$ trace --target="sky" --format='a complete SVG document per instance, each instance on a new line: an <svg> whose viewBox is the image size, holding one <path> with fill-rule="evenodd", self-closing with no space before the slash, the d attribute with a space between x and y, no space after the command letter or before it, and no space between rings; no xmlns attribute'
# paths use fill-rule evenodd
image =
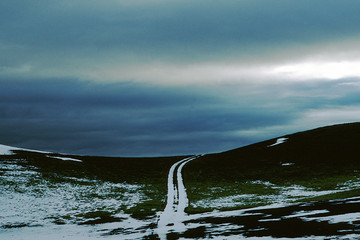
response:
<svg viewBox="0 0 360 240"><path fill-rule="evenodd" d="M360 121L360 0L307 0L299 1L277 0L199 0L195 1L185 0L68 0L58 1L36 0L1 0L0 5L0 143L13 146L73 154L119 156L161 156L220 152L291 133L334 124Z"/></svg>

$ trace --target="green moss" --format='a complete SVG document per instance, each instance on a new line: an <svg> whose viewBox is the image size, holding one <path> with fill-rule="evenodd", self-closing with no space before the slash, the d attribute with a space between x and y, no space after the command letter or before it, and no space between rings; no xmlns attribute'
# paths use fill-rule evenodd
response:
<svg viewBox="0 0 360 240"><path fill-rule="evenodd" d="M86 218L88 219L97 218L108 217L113 215L113 212L106 211L100 210L98 211L86 212L86 213L75 215L78 217Z"/></svg>
<svg viewBox="0 0 360 240"><path fill-rule="evenodd" d="M189 182L187 186L188 196L192 201L196 201L200 200L204 198L210 198L214 199L231 196L238 195L249 194L264 195L276 194L280 191L265 184L254 182L256 183L246 182Z"/></svg>
<svg viewBox="0 0 360 240"><path fill-rule="evenodd" d="M156 200L148 200L140 203L135 206L125 210L125 213L129 214L133 217L139 219L145 219L153 217L156 215L156 212L160 211L164 208L163 207L162 203Z"/></svg>
<svg viewBox="0 0 360 240"><path fill-rule="evenodd" d="M191 214L203 213L215 211L224 211L239 210L251 208L260 206L264 206L268 204L269 204L269 202L263 201L261 202L254 202L242 203L242 204L230 207L212 208L196 207L190 206L186 208L186 213Z"/></svg>
<svg viewBox="0 0 360 240"><path fill-rule="evenodd" d="M188 213L192 213L217 210L242 209L257 206L267 205L273 203L269 196L279 197L285 194L288 188L292 186L301 187L313 191L338 190L342 187L351 187L348 183L360 182L358 173L352 173L348 175L343 174L335 176L327 176L325 173L322 177L316 178L311 178L306 181L302 179L301 180L291 179L283 179L274 184L263 183L259 181L251 182L230 182L188 182L188 195L191 207L187 209ZM355 196L358 192L355 190L342 193L328 195L315 198L320 200L325 199L332 199L340 197ZM232 197L232 203L227 202L228 207L216 207L216 204L212 205L211 203L227 197ZM306 201L313 198L305 198L297 196L290 196L286 195L286 202ZM205 204L206 208L200 207L192 207L199 201L203 201L205 198L210 204ZM246 195L243 197L235 198L238 195Z"/></svg>
<svg viewBox="0 0 360 240"><path fill-rule="evenodd" d="M309 198L305 198L297 200L297 202L303 202L316 201L320 201L337 199L341 199L345 198L356 197L360 196L360 189L354 189L352 190L344 191L330 194L314 197Z"/></svg>

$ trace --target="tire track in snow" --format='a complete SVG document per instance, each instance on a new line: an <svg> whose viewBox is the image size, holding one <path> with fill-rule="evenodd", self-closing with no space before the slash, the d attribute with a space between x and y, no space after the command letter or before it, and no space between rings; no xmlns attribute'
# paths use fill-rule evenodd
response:
<svg viewBox="0 0 360 240"><path fill-rule="evenodd" d="M199 157L200 156L193 156L188 158L181 160L172 165L169 171L168 177L167 188L168 189L167 196L166 206L163 212L160 214L159 219L157 226L157 233L161 239L166 239L166 234L171 230L180 231L184 230L185 227L183 223L185 219L185 209L188 205L188 200L185 187L183 183L182 175L181 171L185 164Z"/></svg>

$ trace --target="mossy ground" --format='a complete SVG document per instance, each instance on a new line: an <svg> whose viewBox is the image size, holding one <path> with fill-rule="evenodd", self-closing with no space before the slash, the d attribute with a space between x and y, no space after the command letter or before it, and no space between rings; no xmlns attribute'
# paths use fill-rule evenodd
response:
<svg viewBox="0 0 360 240"><path fill-rule="evenodd" d="M327 197L358 196L358 191L349 191L360 187L360 157L359 141L360 131L360 123L353 123L326 127L284 136L288 139L284 143L273 146L277 139L273 139L226 152L206 155L187 164L184 168L184 180L187 187L190 204L187 212L199 212L217 209L223 210L237 208L244 208L260 204L265 205L281 199L288 201L310 201L314 196L327 195L325 191L344 192L330 195ZM216 206L215 202L227 197L233 201L233 206L228 205L221 207ZM310 192L304 196L291 195L285 193L292 188ZM248 195L252 195L247 198L236 199L236 195ZM199 201L203 201L208 198L208 204L199 205Z"/></svg>
<svg viewBox="0 0 360 240"><path fill-rule="evenodd" d="M305 202L319 200L327 200L339 198L355 197L360 195L360 189L356 189L360 186L360 177L357 172L352 175L348 175L330 176L308 180L290 180L278 181L273 183L269 182L256 181L234 182L208 182L204 183L194 182L188 182L188 195L190 202L190 206L185 210L189 213L194 213L209 212L215 210L232 210L249 208L266 205L279 202ZM291 196L291 189L297 191L296 195Z"/></svg>

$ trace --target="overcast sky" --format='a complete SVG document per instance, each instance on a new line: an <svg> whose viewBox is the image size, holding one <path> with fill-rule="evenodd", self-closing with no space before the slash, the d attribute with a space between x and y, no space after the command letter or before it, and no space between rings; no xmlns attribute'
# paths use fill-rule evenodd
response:
<svg viewBox="0 0 360 240"><path fill-rule="evenodd" d="M195 1L185 0L68 0L58 1L36 0L0 0L0 143L4 144L41 150L79 154L119 156L143 156L193 154L223 151L286 134L332 124L360 121L360 0L305 0L299 1L277 0L199 0Z"/></svg>

